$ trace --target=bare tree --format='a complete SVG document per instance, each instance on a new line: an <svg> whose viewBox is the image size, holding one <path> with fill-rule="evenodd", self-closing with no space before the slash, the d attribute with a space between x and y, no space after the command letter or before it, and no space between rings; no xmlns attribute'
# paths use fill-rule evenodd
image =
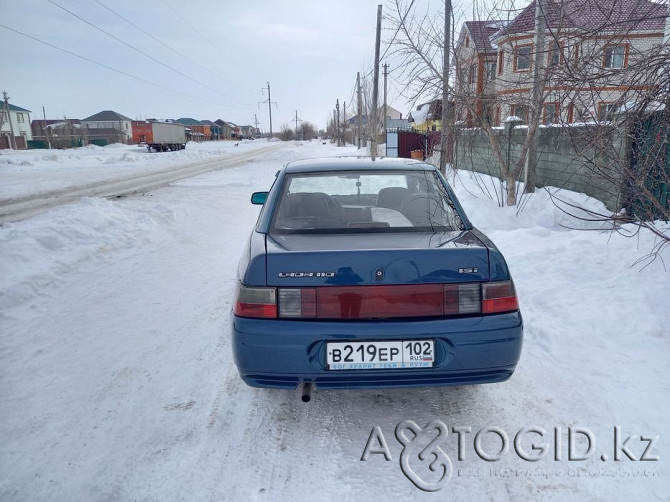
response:
<svg viewBox="0 0 670 502"><path fill-rule="evenodd" d="M301 136L303 140L308 140L316 137L316 127L308 121L303 121L300 126L300 132L297 136Z"/></svg>
<svg viewBox="0 0 670 502"><path fill-rule="evenodd" d="M280 129L279 138L283 141L290 141L294 139L294 132L287 123L285 123L281 125Z"/></svg>

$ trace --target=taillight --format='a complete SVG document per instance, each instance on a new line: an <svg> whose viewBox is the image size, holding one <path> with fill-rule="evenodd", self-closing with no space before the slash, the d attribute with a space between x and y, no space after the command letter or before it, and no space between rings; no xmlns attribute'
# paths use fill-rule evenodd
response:
<svg viewBox="0 0 670 502"><path fill-rule="evenodd" d="M234 314L241 317L264 318L277 318L277 309L276 288L270 288L247 287L240 284L234 309Z"/></svg>
<svg viewBox="0 0 670 502"><path fill-rule="evenodd" d="M299 288L268 288L239 286L234 312L236 316L256 318L321 319L378 319L451 316L477 314L493 314L515 311L519 308L513 281L481 283L400 285L334 286Z"/></svg>
<svg viewBox="0 0 670 502"><path fill-rule="evenodd" d="M484 283L482 286L482 313L487 314L500 313L514 311L519 309L518 300L515 291L513 280L508 281Z"/></svg>
<svg viewBox="0 0 670 502"><path fill-rule="evenodd" d="M444 311L445 315L472 314L481 312L480 287L480 283L467 283L463 284L444 284Z"/></svg>
<svg viewBox="0 0 670 502"><path fill-rule="evenodd" d="M292 318L312 318L316 317L316 288L297 288L295 289L279 289L279 317Z"/></svg>

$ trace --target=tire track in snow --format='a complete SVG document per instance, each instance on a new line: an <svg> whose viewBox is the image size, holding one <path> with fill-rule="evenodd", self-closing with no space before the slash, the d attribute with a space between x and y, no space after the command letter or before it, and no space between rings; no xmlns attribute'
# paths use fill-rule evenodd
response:
<svg viewBox="0 0 670 502"><path fill-rule="evenodd" d="M20 221L52 207L70 203L85 197L101 197L105 198L118 197L136 192L150 190L189 177L220 169L236 167L284 146L280 144L261 148L223 159L210 160L170 167L163 171L94 183L78 187L40 193L28 196L4 200L0 206L0 224Z"/></svg>

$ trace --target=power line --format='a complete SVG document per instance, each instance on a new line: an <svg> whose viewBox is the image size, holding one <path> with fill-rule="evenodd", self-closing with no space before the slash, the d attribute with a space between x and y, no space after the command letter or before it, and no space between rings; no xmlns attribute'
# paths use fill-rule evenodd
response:
<svg viewBox="0 0 670 502"><path fill-rule="evenodd" d="M93 0L98 4L124 21L156 42L200 68L210 73L210 74L234 87L236 85L205 66L198 63L187 56L149 33L148 32L114 10L99 0Z"/></svg>
<svg viewBox="0 0 670 502"><path fill-rule="evenodd" d="M184 77L199 85L225 97L228 97L222 94L218 90L207 85L164 63L143 51L137 48L112 34L83 18L75 13L60 5L53 0L47 0L47 1L97 30L114 39L133 50L141 54L155 62Z"/></svg>
<svg viewBox="0 0 670 502"><path fill-rule="evenodd" d="M1 27L30 39L78 58L131 78L156 87L193 99L207 103L212 103L221 106L228 106L218 102L197 97L147 80L118 69L109 66L99 62L80 55L47 42L27 34L4 25L0 24Z"/></svg>
<svg viewBox="0 0 670 502"><path fill-rule="evenodd" d="M201 38L207 41L211 46L215 47L217 44L203 35L202 31L192 25L184 18L174 9L168 4L163 0L161 0L161 4L162 3L186 25L190 28Z"/></svg>
<svg viewBox="0 0 670 502"><path fill-rule="evenodd" d="M387 45L386 48L380 58L380 60L384 59L388 51L392 45L396 38L401 27L404 23L414 4L415 0L412 0L410 4L407 8L405 15L402 19L397 28L391 40Z"/></svg>

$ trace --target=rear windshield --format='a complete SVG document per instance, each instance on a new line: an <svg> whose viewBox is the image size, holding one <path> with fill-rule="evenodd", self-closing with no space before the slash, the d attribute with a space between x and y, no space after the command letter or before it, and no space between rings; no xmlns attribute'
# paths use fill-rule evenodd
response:
<svg viewBox="0 0 670 502"><path fill-rule="evenodd" d="M273 217L271 233L348 233L462 230L463 225L454 205L440 180L433 171L393 171L389 172L332 172L313 174L308 173L286 175L280 198Z"/></svg>

